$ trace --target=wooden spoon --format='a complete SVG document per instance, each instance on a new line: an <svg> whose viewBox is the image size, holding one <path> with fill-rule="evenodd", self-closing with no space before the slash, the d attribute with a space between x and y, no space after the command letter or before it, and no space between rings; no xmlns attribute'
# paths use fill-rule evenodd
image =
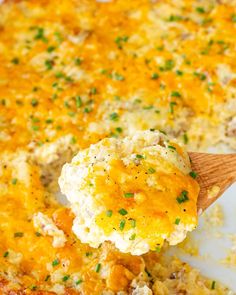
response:
<svg viewBox="0 0 236 295"><path fill-rule="evenodd" d="M189 154L191 161L192 170L198 174L196 179L200 186L200 191L198 199L198 213L199 215L221 196L226 189L236 181L236 154L218 154L197 153L193 152Z"/></svg>

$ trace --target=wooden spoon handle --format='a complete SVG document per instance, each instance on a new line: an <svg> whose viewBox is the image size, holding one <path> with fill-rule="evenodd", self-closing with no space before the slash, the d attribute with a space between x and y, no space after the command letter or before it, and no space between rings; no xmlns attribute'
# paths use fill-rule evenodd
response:
<svg viewBox="0 0 236 295"><path fill-rule="evenodd" d="M198 201L198 210L203 211L211 205L231 184L236 181L236 154L226 154L222 155L199 153L189 153L191 161L192 168L198 175L197 179L200 185L200 191Z"/></svg>

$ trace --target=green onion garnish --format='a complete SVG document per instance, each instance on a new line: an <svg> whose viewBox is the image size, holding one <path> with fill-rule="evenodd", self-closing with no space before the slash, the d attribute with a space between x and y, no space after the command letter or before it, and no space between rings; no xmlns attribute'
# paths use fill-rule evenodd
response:
<svg viewBox="0 0 236 295"><path fill-rule="evenodd" d="M12 182L13 185L16 185L17 181L17 178L13 178L11 182Z"/></svg>
<svg viewBox="0 0 236 295"><path fill-rule="evenodd" d="M124 193L124 197L127 198L133 198L134 197L134 193L128 192L126 193Z"/></svg>
<svg viewBox="0 0 236 295"><path fill-rule="evenodd" d="M15 232L14 235L14 237L23 237L24 235L24 233L22 232Z"/></svg>
<svg viewBox="0 0 236 295"><path fill-rule="evenodd" d="M62 280L64 282L66 282L70 277L70 275L67 275L63 277Z"/></svg>
<svg viewBox="0 0 236 295"><path fill-rule="evenodd" d="M128 213L125 209L121 208L118 212L123 216L128 214Z"/></svg>
<svg viewBox="0 0 236 295"><path fill-rule="evenodd" d="M118 114L114 112L115 113L110 114L109 118L110 116L110 120L114 121L118 121L119 117L119 115Z"/></svg>
<svg viewBox="0 0 236 295"><path fill-rule="evenodd" d="M136 226L136 220L135 219L131 219L130 221L132 229L133 228L137 227Z"/></svg>
<svg viewBox="0 0 236 295"><path fill-rule="evenodd" d="M151 174L155 173L157 171L153 168L151 166L148 170L148 173Z"/></svg>
<svg viewBox="0 0 236 295"><path fill-rule="evenodd" d="M195 172L193 171L192 171L188 174L194 179L199 175Z"/></svg>
<svg viewBox="0 0 236 295"><path fill-rule="evenodd" d="M181 192L181 194L175 199L177 200L179 204L183 203L189 200L188 196L188 192L185 190Z"/></svg>
<svg viewBox="0 0 236 295"><path fill-rule="evenodd" d="M129 239L130 240L135 240L136 236L135 232L134 234L131 235Z"/></svg>
<svg viewBox="0 0 236 295"><path fill-rule="evenodd" d="M125 226L126 221L125 220L121 220L119 226L119 227L122 232Z"/></svg>
<svg viewBox="0 0 236 295"><path fill-rule="evenodd" d="M180 218L176 218L175 223L177 226L180 222Z"/></svg>
<svg viewBox="0 0 236 295"><path fill-rule="evenodd" d="M101 264L99 263L98 263L95 268L95 272L98 273L99 272L101 268Z"/></svg>
<svg viewBox="0 0 236 295"><path fill-rule="evenodd" d="M141 159L142 159L144 158L145 157L139 154L136 154L136 158Z"/></svg>
<svg viewBox="0 0 236 295"><path fill-rule="evenodd" d="M111 217L113 213L112 210L107 210L106 212L106 216L109 217Z"/></svg>
<svg viewBox="0 0 236 295"><path fill-rule="evenodd" d="M212 281L211 288L213 291L215 289L216 281Z"/></svg>
<svg viewBox="0 0 236 295"><path fill-rule="evenodd" d="M52 263L53 268L54 267L58 265L59 265L60 261L59 263L59 259L55 259Z"/></svg>

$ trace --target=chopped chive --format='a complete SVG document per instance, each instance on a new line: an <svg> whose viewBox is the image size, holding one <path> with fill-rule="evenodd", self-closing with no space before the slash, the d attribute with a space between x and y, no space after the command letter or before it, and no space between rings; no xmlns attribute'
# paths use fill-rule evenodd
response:
<svg viewBox="0 0 236 295"><path fill-rule="evenodd" d="M80 279L76 281L75 284L78 285L82 283L83 281L84 280Z"/></svg>
<svg viewBox="0 0 236 295"><path fill-rule="evenodd" d="M121 220L119 226L119 227L122 232L125 226L126 221L125 220Z"/></svg>
<svg viewBox="0 0 236 295"><path fill-rule="evenodd" d="M44 34L44 29L40 27L36 28L37 30L37 32L35 36L34 37L35 40L41 40L46 43L47 43L48 40L47 39Z"/></svg>
<svg viewBox="0 0 236 295"><path fill-rule="evenodd" d="M80 96L76 96L75 99L77 109L78 107L79 109L82 105L82 100Z"/></svg>
<svg viewBox="0 0 236 295"><path fill-rule="evenodd" d="M181 21L182 19L182 17L177 15L170 15L170 16L167 20L167 21L172 22L177 21Z"/></svg>
<svg viewBox="0 0 236 295"><path fill-rule="evenodd" d="M181 76L183 76L183 72L179 70L176 70L176 75Z"/></svg>
<svg viewBox="0 0 236 295"><path fill-rule="evenodd" d="M143 109L145 110L149 110L154 108L154 106L152 105L148 105L150 106L144 106Z"/></svg>
<svg viewBox="0 0 236 295"><path fill-rule="evenodd" d="M148 169L148 173L151 174L155 173L157 171L153 168L151 167L149 168Z"/></svg>
<svg viewBox="0 0 236 295"><path fill-rule="evenodd" d="M164 49L164 46L162 45L163 46L158 46L157 45L156 50L161 51L165 50Z"/></svg>
<svg viewBox="0 0 236 295"><path fill-rule="evenodd" d="M175 199L177 200L179 204L183 203L189 200L188 193L186 190L182 191L181 194Z"/></svg>
<svg viewBox="0 0 236 295"><path fill-rule="evenodd" d="M65 275L62 279L63 282L66 282L70 277L70 275Z"/></svg>
<svg viewBox="0 0 236 295"><path fill-rule="evenodd" d="M135 219L131 219L130 222L132 228L135 228L136 226L136 220Z"/></svg>
<svg viewBox="0 0 236 295"><path fill-rule="evenodd" d="M13 185L16 185L17 181L18 181L17 178L13 178L11 182Z"/></svg>
<svg viewBox="0 0 236 295"><path fill-rule="evenodd" d="M37 289L37 285L36 287L35 285L31 287L31 290L34 291Z"/></svg>
<svg viewBox="0 0 236 295"><path fill-rule="evenodd" d="M48 54L49 53L53 52L53 51L57 48L53 46L49 46L47 49Z"/></svg>
<svg viewBox="0 0 236 295"><path fill-rule="evenodd" d="M75 64L77 65L81 65L82 61L82 59L80 58L75 58Z"/></svg>
<svg viewBox="0 0 236 295"><path fill-rule="evenodd" d="M95 272L98 273L99 272L101 268L101 264L99 263L98 263L95 268Z"/></svg>
<svg viewBox="0 0 236 295"><path fill-rule="evenodd" d="M44 121L48 124L49 124L53 123L53 119L49 119L51 118L47 119Z"/></svg>
<svg viewBox="0 0 236 295"><path fill-rule="evenodd" d="M113 213L112 210L107 210L106 212L106 216L109 217L111 217Z"/></svg>
<svg viewBox="0 0 236 295"><path fill-rule="evenodd" d="M174 150L176 150L176 147L169 145L168 144L168 148Z"/></svg>
<svg viewBox="0 0 236 295"><path fill-rule="evenodd" d="M9 253L7 250L3 255L4 258L8 257Z"/></svg>
<svg viewBox="0 0 236 295"><path fill-rule="evenodd" d="M148 268L146 268L144 269L146 274L147 274L148 277L151 277L151 273L146 269Z"/></svg>
<svg viewBox="0 0 236 295"><path fill-rule="evenodd" d="M59 265L60 262L59 259L55 259L52 263L53 268L54 267L58 265Z"/></svg>
<svg viewBox="0 0 236 295"><path fill-rule="evenodd" d="M154 80L158 79L159 77L160 76L156 73L154 73L151 75L151 79Z"/></svg>
<svg viewBox="0 0 236 295"><path fill-rule="evenodd" d="M123 129L121 127L117 127L116 130L118 133L122 133Z"/></svg>
<svg viewBox="0 0 236 295"><path fill-rule="evenodd" d="M120 74L117 73L116 72L113 76L115 80L120 81L126 80L125 79L125 77Z"/></svg>
<svg viewBox="0 0 236 295"><path fill-rule="evenodd" d="M194 72L194 76L198 77L198 78L202 81L206 80L207 76L203 73Z"/></svg>
<svg viewBox="0 0 236 295"><path fill-rule="evenodd" d="M110 137L117 138L118 138L118 135L115 133L111 132L110 135Z"/></svg>
<svg viewBox="0 0 236 295"><path fill-rule="evenodd" d="M31 105L34 107L36 107L38 104L38 100L36 99L32 99L31 101Z"/></svg>
<svg viewBox="0 0 236 295"><path fill-rule="evenodd" d="M38 232L35 232L35 235L38 237L42 236L42 234Z"/></svg>
<svg viewBox="0 0 236 295"><path fill-rule="evenodd" d="M24 235L24 233L22 232L15 232L14 235L14 237L23 237Z"/></svg>
<svg viewBox="0 0 236 295"><path fill-rule="evenodd" d="M68 112L68 115L71 117L73 117L77 114L74 112Z"/></svg>
<svg viewBox="0 0 236 295"><path fill-rule="evenodd" d="M127 198L133 198L134 197L134 193L128 192L126 193L124 193L124 197Z"/></svg>
<svg viewBox="0 0 236 295"><path fill-rule="evenodd" d="M172 97L176 97L180 98L181 96L181 94L177 91L172 91L171 96Z"/></svg>
<svg viewBox="0 0 236 295"><path fill-rule="evenodd" d="M94 94L92 95L97 94L97 88L94 87L90 89L90 94Z"/></svg>
<svg viewBox="0 0 236 295"><path fill-rule="evenodd" d="M119 101L120 101L120 96L116 95L114 96L114 100Z"/></svg>
<svg viewBox="0 0 236 295"><path fill-rule="evenodd" d="M133 102L136 104L138 104L142 102L142 100L137 98L137 100L136 98Z"/></svg>
<svg viewBox="0 0 236 295"><path fill-rule="evenodd" d="M173 101L171 102L170 103L170 113L173 114L174 112L174 106L178 105L177 104L177 103Z"/></svg>
<svg viewBox="0 0 236 295"><path fill-rule="evenodd" d="M74 81L72 77L68 76L66 76L65 79L65 81L69 82L73 82Z"/></svg>
<svg viewBox="0 0 236 295"><path fill-rule="evenodd" d="M129 213L123 208L122 208L118 211L119 213L120 214L123 216L127 215Z"/></svg>
<svg viewBox="0 0 236 295"><path fill-rule="evenodd" d="M130 240L135 240L136 236L135 232L134 234L131 235L129 239Z"/></svg>
<svg viewBox="0 0 236 295"><path fill-rule="evenodd" d="M199 175L195 172L193 171L192 171L188 174L194 179Z"/></svg>
<svg viewBox="0 0 236 295"><path fill-rule="evenodd" d="M168 71L173 69L175 65L175 62L172 60L166 60L165 62L164 69L162 70L167 71Z"/></svg>
<svg viewBox="0 0 236 295"><path fill-rule="evenodd" d="M177 225L179 225L180 221L180 218L176 218L175 223Z"/></svg>
<svg viewBox="0 0 236 295"><path fill-rule="evenodd" d="M201 13L199 14L204 14L205 13L205 9L202 7L196 7L196 12Z"/></svg>
<svg viewBox="0 0 236 295"><path fill-rule="evenodd" d="M73 135L70 141L71 144L75 144L77 141L76 137L74 136Z"/></svg>
<svg viewBox="0 0 236 295"><path fill-rule="evenodd" d="M92 109L88 107L85 107L84 109L84 113L88 113L92 112Z"/></svg>
<svg viewBox="0 0 236 295"><path fill-rule="evenodd" d="M189 140L188 137L187 133L185 133L184 132L183 137L184 144L187 144Z"/></svg>
<svg viewBox="0 0 236 295"><path fill-rule="evenodd" d="M156 252L159 253L160 253L161 249L161 247L157 246L155 249Z"/></svg>
<svg viewBox="0 0 236 295"><path fill-rule="evenodd" d="M216 281L212 281L211 288L213 291L215 289Z"/></svg>
<svg viewBox="0 0 236 295"><path fill-rule="evenodd" d="M46 276L44 281L47 282L49 280L50 276L51 275L48 275Z"/></svg>
<svg viewBox="0 0 236 295"><path fill-rule="evenodd" d="M118 121L119 117L119 115L115 112L111 114L110 113L109 119L110 117L110 120L114 121Z"/></svg>
<svg viewBox="0 0 236 295"><path fill-rule="evenodd" d="M54 62L53 60L46 60L45 62L45 66L47 70L51 70L53 68Z"/></svg>
<svg viewBox="0 0 236 295"><path fill-rule="evenodd" d="M200 80L204 81L205 79L206 81L206 75L202 73L202 74L199 75Z"/></svg>
<svg viewBox="0 0 236 295"><path fill-rule="evenodd" d="M204 25L208 24L212 22L212 19L210 18L206 18L202 21L202 25Z"/></svg>
<svg viewBox="0 0 236 295"><path fill-rule="evenodd" d="M120 50L121 49L123 48L123 44L127 42L129 37L127 36L118 36L115 40L115 42Z"/></svg>
<svg viewBox="0 0 236 295"><path fill-rule="evenodd" d="M236 23L236 14L232 14L231 18L232 22Z"/></svg>
<svg viewBox="0 0 236 295"><path fill-rule="evenodd" d="M160 133L161 131L161 133L166 135L167 133L163 130L159 130Z"/></svg>
<svg viewBox="0 0 236 295"><path fill-rule="evenodd" d="M144 157L143 155L137 154L136 153L136 158L141 159L145 158Z"/></svg>
<svg viewBox="0 0 236 295"><path fill-rule="evenodd" d="M57 72L56 74L55 72L55 77L58 78L63 78L64 76L65 75L61 72Z"/></svg>
<svg viewBox="0 0 236 295"><path fill-rule="evenodd" d="M58 42L61 43L63 40L63 38L60 32L55 32L54 35Z"/></svg>
<svg viewBox="0 0 236 295"><path fill-rule="evenodd" d="M86 257L92 256L93 253L91 252L87 252L85 253Z"/></svg>
<svg viewBox="0 0 236 295"><path fill-rule="evenodd" d="M19 63L19 58L16 57L12 59L11 62L16 65L20 64Z"/></svg>

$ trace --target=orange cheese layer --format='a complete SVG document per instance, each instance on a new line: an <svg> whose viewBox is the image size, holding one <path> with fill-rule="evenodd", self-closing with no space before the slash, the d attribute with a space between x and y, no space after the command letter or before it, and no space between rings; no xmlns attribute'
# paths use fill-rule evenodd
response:
<svg viewBox="0 0 236 295"><path fill-rule="evenodd" d="M149 187L147 184L148 180L148 167L137 166L127 168L121 161L117 160L110 164L112 168L109 171L109 175L114 185L107 186L106 182L107 177L89 175L87 179L91 180L95 177L96 194L101 196L100 202L105 205L107 210L112 210L113 214L111 218L106 215L106 211L101 216L97 218L97 222L108 234L114 230L119 230L119 225L122 217L118 212L122 207L129 213L123 217L126 222L125 231L133 227L131 220L136 220L138 231L137 235L145 239L147 236L154 241L152 248L154 251L159 237L160 239L159 243L162 244L164 240L160 237L160 233L164 235L173 231L175 223L177 217L181 219L181 223L186 224L192 224L196 217L196 202L198 194L198 186L192 178L183 174L177 169L173 167L171 172L156 172L152 174L152 179L158 186ZM188 191L191 201L181 205L175 200L184 189ZM121 181L121 176L123 179L125 174L127 180L122 186ZM124 194L128 192L134 195L125 199ZM163 166L167 164L158 162ZM163 209L168 207L168 212ZM104 193L104 187L106 187L106 193Z"/></svg>
<svg viewBox="0 0 236 295"><path fill-rule="evenodd" d="M197 199L199 191L199 186L197 182L191 175L191 167L187 153L176 143L172 142L160 132L146 131L138 131L135 135L121 139L107 138L78 153L71 162L64 165L59 180L60 189L66 196L76 217L73 226L73 231L81 241L97 248L103 241L111 241L123 252L129 252L135 255L140 255L156 248L160 249L165 239L173 246L185 238L187 231L193 230L197 224Z"/></svg>
<svg viewBox="0 0 236 295"><path fill-rule="evenodd" d="M85 147L103 137L111 134L120 135L113 127L91 134L84 133L90 121L100 122L109 117L112 110L104 110L105 114L97 110L104 101L112 101L119 98L123 101L138 101L148 117L152 109L167 108L166 121L172 127L184 108L189 110L182 116L202 116L209 119L213 125L220 121L212 112L214 105L233 96L227 93L227 87L219 81L216 71L217 64L225 64L234 69L236 61L234 48L236 28L233 16L235 12L233 7L225 5L211 5L207 2L201 14L197 1L186 1L178 6L169 1L165 5L161 1L151 4L147 1L137 1L131 4L121 0L107 3L97 3L93 1L83 1L78 3L71 1L64 1L55 7L55 1L8 2L1 6L0 84L1 114L3 122L4 139L1 143L1 149L14 150L18 147L27 147L32 142L39 145L56 139L64 134L71 133L79 140L80 147ZM162 111L156 118L153 126L162 129L167 128L159 123L162 116ZM124 107L118 107L117 114L122 115ZM231 86L235 84L235 78L230 81ZM172 112L170 103L174 103ZM119 127L118 121L115 127Z"/></svg>

